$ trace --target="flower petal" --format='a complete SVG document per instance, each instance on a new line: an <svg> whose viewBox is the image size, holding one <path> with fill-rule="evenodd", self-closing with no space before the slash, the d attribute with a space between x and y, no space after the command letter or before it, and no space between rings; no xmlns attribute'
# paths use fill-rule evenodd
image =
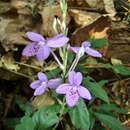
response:
<svg viewBox="0 0 130 130"><path fill-rule="evenodd" d="M68 80L71 85L74 85L75 81L74 82L74 78L76 74L76 72L74 71L70 71L72 72L69 72Z"/></svg>
<svg viewBox="0 0 130 130"><path fill-rule="evenodd" d="M96 57L102 57L102 54L95 50L89 47L86 47L85 50L86 53L91 56Z"/></svg>
<svg viewBox="0 0 130 130"><path fill-rule="evenodd" d="M31 43L29 44L23 49L22 54L24 56L31 57L29 56L34 56L36 53L36 49L34 48L38 45L35 43Z"/></svg>
<svg viewBox="0 0 130 130"><path fill-rule="evenodd" d="M40 72L38 72L37 76L38 74L38 79L41 81L47 81L47 77L44 73Z"/></svg>
<svg viewBox="0 0 130 130"><path fill-rule="evenodd" d="M60 86L56 88L56 92L60 94L65 94L73 87L69 85L71 84L63 84L61 85Z"/></svg>
<svg viewBox="0 0 130 130"><path fill-rule="evenodd" d="M33 32L27 32L26 34L28 38L32 41L37 42L41 41L45 41L44 37L41 35L37 33Z"/></svg>
<svg viewBox="0 0 130 130"><path fill-rule="evenodd" d="M48 58L50 53L50 48L46 45L41 45L37 53L36 54L36 58L37 56L38 60L42 61L40 60L44 60Z"/></svg>
<svg viewBox="0 0 130 130"><path fill-rule="evenodd" d="M78 53L81 47L70 47L70 51L71 50L76 53Z"/></svg>
<svg viewBox="0 0 130 130"><path fill-rule="evenodd" d="M89 100L92 98L90 93L89 90L84 87L80 86L78 89L78 92L81 97Z"/></svg>
<svg viewBox="0 0 130 130"><path fill-rule="evenodd" d="M56 89L62 82L63 81L59 78L55 78L57 79L52 79L48 81L48 87L51 88Z"/></svg>
<svg viewBox="0 0 130 130"><path fill-rule="evenodd" d="M30 86L33 90L34 89L38 88L41 84L42 83L38 80L35 81L30 84Z"/></svg>
<svg viewBox="0 0 130 130"><path fill-rule="evenodd" d="M41 86L35 89L34 96L40 95L44 93L47 87L41 85Z"/></svg>
<svg viewBox="0 0 130 130"><path fill-rule="evenodd" d="M81 84L83 77L81 73L79 72L77 72L74 78L74 82L77 86Z"/></svg>
<svg viewBox="0 0 130 130"><path fill-rule="evenodd" d="M73 93L73 94L70 92L69 91L66 95L66 101L69 107L71 107L75 106L78 101L80 97L79 97L78 93Z"/></svg>
<svg viewBox="0 0 130 130"><path fill-rule="evenodd" d="M81 73L79 72L75 73L77 72L71 71L69 74L69 75L68 79L70 84L75 85L77 86L81 84L83 77Z"/></svg>
<svg viewBox="0 0 130 130"><path fill-rule="evenodd" d="M51 38L48 38L47 43L47 44L49 47L58 48L64 46L69 40L69 38L65 36L65 35L61 33L62 34L59 34Z"/></svg>
<svg viewBox="0 0 130 130"><path fill-rule="evenodd" d="M84 48L92 46L91 45L89 41L85 41L81 43L83 44L82 45Z"/></svg>

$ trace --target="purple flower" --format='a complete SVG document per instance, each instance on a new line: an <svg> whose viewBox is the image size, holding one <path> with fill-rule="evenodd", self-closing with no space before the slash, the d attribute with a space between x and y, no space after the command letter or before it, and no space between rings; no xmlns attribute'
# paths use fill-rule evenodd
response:
<svg viewBox="0 0 130 130"><path fill-rule="evenodd" d="M40 72L39 72L37 76L38 76L38 80L35 81L30 84L30 87L33 89L35 89L34 96L40 95L44 93L47 88L51 88L55 89L57 87L61 84L61 79L59 78L48 80L46 75L44 73Z"/></svg>
<svg viewBox="0 0 130 130"><path fill-rule="evenodd" d="M65 36L65 35L61 33L51 38L48 38L46 39L41 35L37 33L31 32L27 32L26 34L28 38L32 41L30 44L25 47L22 53L23 56L27 56L28 57L35 56L35 54L38 60L43 60L47 59L50 53L50 48L58 48L64 46L69 40L69 38Z"/></svg>
<svg viewBox="0 0 130 130"><path fill-rule="evenodd" d="M85 52L89 55L95 57L102 57L102 54L95 50L89 47L91 46L90 42L86 41L85 40L82 44L82 46L80 47L71 47L71 50L76 53L78 53L81 47L82 47L83 48L83 52Z"/></svg>
<svg viewBox="0 0 130 130"><path fill-rule="evenodd" d="M83 77L81 73L79 72L75 73L77 72L71 71L69 74L69 75L68 79L69 83L63 84L56 88L56 92L60 94L66 94L66 101L68 105L68 106L73 107L75 104L76 106L76 104L80 98L81 97L89 100L91 99L91 95L89 91L84 87L80 85L82 81Z"/></svg>

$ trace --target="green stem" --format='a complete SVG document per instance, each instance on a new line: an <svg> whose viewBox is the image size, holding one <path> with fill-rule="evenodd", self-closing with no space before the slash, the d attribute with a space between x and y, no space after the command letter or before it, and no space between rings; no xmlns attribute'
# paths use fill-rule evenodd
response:
<svg viewBox="0 0 130 130"><path fill-rule="evenodd" d="M63 59L64 65L63 75L65 78L67 68L68 58L68 50L69 46L68 46L64 49L66 49L64 52L64 61Z"/></svg>
<svg viewBox="0 0 130 130"><path fill-rule="evenodd" d="M55 126L54 126L52 130L55 130L62 119L62 115L63 116L66 103L65 102L65 98L64 96L63 101L60 112L59 119Z"/></svg>

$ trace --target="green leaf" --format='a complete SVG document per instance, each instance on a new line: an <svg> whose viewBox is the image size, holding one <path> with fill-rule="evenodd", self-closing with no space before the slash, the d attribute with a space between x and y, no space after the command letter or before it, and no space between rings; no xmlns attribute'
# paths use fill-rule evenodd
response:
<svg viewBox="0 0 130 130"><path fill-rule="evenodd" d="M102 80L98 82L99 86L103 87L107 82L108 84L108 80Z"/></svg>
<svg viewBox="0 0 130 130"><path fill-rule="evenodd" d="M35 125L33 121L32 122L32 118L28 116L24 116L21 120L21 123L17 125L16 124L15 130L34 130L35 129Z"/></svg>
<svg viewBox="0 0 130 130"><path fill-rule="evenodd" d="M123 128L120 121L113 117L108 115L95 112L94 111L94 115L103 123L112 130L123 130Z"/></svg>
<svg viewBox="0 0 130 130"><path fill-rule="evenodd" d="M84 86L88 86L87 87L94 96L97 97L106 102L109 103L109 99L108 96L106 92L102 87L102 85L104 85L107 81L106 80L100 81L98 84L95 80L94 82L94 79L88 76L85 78L84 78L83 82Z"/></svg>
<svg viewBox="0 0 130 130"><path fill-rule="evenodd" d="M94 65L101 67L102 68L111 69L118 74L125 75L130 75L130 68L128 67L123 66L125 65L118 64L112 65L108 63L97 63Z"/></svg>
<svg viewBox="0 0 130 130"><path fill-rule="evenodd" d="M73 124L77 129L88 130L89 130L90 125L89 114L89 113L85 104L83 100L80 100L79 104L78 104L73 108L70 109L69 114L70 117Z"/></svg>
<svg viewBox="0 0 130 130"><path fill-rule="evenodd" d="M68 54L68 64L71 64L73 61L75 57L75 54L74 53L69 51Z"/></svg>
<svg viewBox="0 0 130 130"><path fill-rule="evenodd" d="M25 115L30 115L32 112L32 107L30 103L28 102L25 103L21 98L17 97L15 100L15 103L19 106L21 110L25 112Z"/></svg>
<svg viewBox="0 0 130 130"><path fill-rule="evenodd" d="M130 75L130 68L126 67L125 66L120 64L112 65L108 63L107 64L99 63L95 65L103 67L107 69L111 69L118 74L125 75Z"/></svg>
<svg viewBox="0 0 130 130"><path fill-rule="evenodd" d="M119 113L125 114L129 113L127 112L129 111L123 108L119 108L116 104L102 104L96 108L101 111L108 112L115 111Z"/></svg>
<svg viewBox="0 0 130 130"><path fill-rule="evenodd" d="M88 40L91 42L93 48L99 48L103 46L108 44L108 40L106 38L94 39L96 38L92 38Z"/></svg>
<svg viewBox="0 0 130 130"><path fill-rule="evenodd" d="M34 117L32 117L34 122L37 126L38 128L40 126L41 129L49 128L50 127L56 123L57 123L59 119L58 118L57 114L58 114L60 110L60 106L58 105L53 105L49 106L46 106L40 109L36 112L35 113L33 116Z"/></svg>
<svg viewBox="0 0 130 130"><path fill-rule="evenodd" d="M60 74L61 70L60 68L55 68L57 69L54 69L46 73L49 80L50 79L56 77Z"/></svg>
<svg viewBox="0 0 130 130"><path fill-rule="evenodd" d="M95 124L96 118L93 114L93 112L91 108L89 109L90 119L90 128L88 129L93 130L93 128Z"/></svg>
<svg viewBox="0 0 130 130"><path fill-rule="evenodd" d="M130 75L130 68L126 67L122 65L118 64L119 65L114 65L112 68L116 73L124 75Z"/></svg>

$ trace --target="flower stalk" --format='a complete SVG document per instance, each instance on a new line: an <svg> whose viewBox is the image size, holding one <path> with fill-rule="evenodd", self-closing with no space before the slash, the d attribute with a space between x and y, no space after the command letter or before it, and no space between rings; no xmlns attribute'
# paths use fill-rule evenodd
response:
<svg viewBox="0 0 130 130"><path fill-rule="evenodd" d="M58 64L62 71L63 70L64 70L65 67L64 66L60 61L54 52L51 50L51 53Z"/></svg>

